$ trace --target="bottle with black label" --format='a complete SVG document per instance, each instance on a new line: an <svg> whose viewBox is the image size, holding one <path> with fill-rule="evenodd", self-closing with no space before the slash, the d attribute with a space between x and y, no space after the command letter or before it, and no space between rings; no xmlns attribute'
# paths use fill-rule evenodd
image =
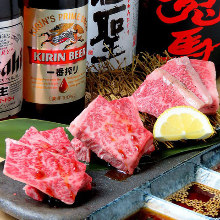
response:
<svg viewBox="0 0 220 220"><path fill-rule="evenodd" d="M137 50L138 53L146 51L152 54L159 54L165 57L164 53L165 49L169 53L171 57L186 56L190 58L208 60L212 61L215 63L217 70L217 76L220 77L220 11L219 13L220 5L220 0L204 1L186 1L156 0L140 0L138 29Z"/></svg>
<svg viewBox="0 0 220 220"><path fill-rule="evenodd" d="M21 11L19 5L18 0L0 0L0 56L0 119L4 119L17 114L21 110L22 102L23 67L22 61L23 47L23 19Z"/></svg>
<svg viewBox="0 0 220 220"><path fill-rule="evenodd" d="M138 21L138 12L139 0L89 0L88 9L88 39L87 62L87 66L93 66L97 67L91 69L94 71L99 68L99 62L108 60L114 68L129 66L133 62L133 57L136 53L136 48Z"/></svg>
<svg viewBox="0 0 220 220"><path fill-rule="evenodd" d="M86 57L87 23L87 0L24 0L24 100L22 112L22 116L64 123L69 123L84 109L86 78Z"/></svg>

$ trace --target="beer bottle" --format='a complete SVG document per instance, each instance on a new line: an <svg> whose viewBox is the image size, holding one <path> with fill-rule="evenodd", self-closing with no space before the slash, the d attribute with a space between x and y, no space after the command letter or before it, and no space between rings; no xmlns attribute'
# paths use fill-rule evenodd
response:
<svg viewBox="0 0 220 220"><path fill-rule="evenodd" d="M64 123L69 123L84 109L86 78L86 50L87 28L87 0L24 0L24 99L21 117L35 118Z"/></svg>
<svg viewBox="0 0 220 220"><path fill-rule="evenodd" d="M23 39L23 19L19 5L18 0L0 0L0 56L0 119L4 119L17 114L21 110L22 100L22 83L23 73L22 57Z"/></svg>

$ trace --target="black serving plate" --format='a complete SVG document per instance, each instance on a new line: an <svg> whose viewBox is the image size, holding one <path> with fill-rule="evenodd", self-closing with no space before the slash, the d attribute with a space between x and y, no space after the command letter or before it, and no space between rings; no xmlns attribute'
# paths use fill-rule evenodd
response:
<svg viewBox="0 0 220 220"><path fill-rule="evenodd" d="M76 202L70 206L59 203L50 199L44 202L38 202L26 196L23 189L24 184L7 177L3 174L4 162L0 163L0 209L12 216L19 219L36 220L46 220L51 219L55 220L80 219L90 218L90 214L101 208L130 191L141 186L159 175L161 175L165 172L188 160L192 160L199 164L202 156L197 156L201 151L201 149L189 152L185 152L156 162L147 157L142 159L139 165L139 167L133 175L122 181L118 181L108 177L107 173L112 172L107 169L98 170L89 165L87 173L93 178L93 186L90 192L79 193L76 198ZM4 145L3 140L7 137L15 139L19 139L25 131L27 129L32 125L36 127L37 129L42 130L50 129L59 126L67 126L65 125L57 124L36 120L18 119L16 120L10 120L1 122L0 136L2 142L0 152L0 156L4 156ZM216 144L219 137L218 135L217 138L210 141L210 145L214 146L208 149L217 149L220 144ZM107 213L104 220L113 219L111 213ZM213 154L210 154L211 159ZM120 213L120 208L117 209ZM207 161L204 158L203 161Z"/></svg>
<svg viewBox="0 0 220 220"><path fill-rule="evenodd" d="M91 214L87 219L90 220L95 220L104 219L104 215L111 219L117 220L124 219L133 214L142 208L149 208L157 212L179 220L209 220L220 219L218 218L210 217L200 214L177 205L170 202L164 199L191 183L195 182L219 191L220 194L220 173L213 170L213 167L220 164L220 143L200 153L194 157L189 159L169 170L136 188Z"/></svg>
<svg viewBox="0 0 220 220"><path fill-rule="evenodd" d="M13 180L4 175L3 172L4 162L0 163L0 209L12 216L19 219L35 220L56 220L63 219L61 220L74 219L84 219L97 210L119 197L155 177L162 173L163 173L177 165L198 154L199 151L192 152L166 159L160 162L147 164L142 170L123 181L118 181L111 179L106 176L107 170L88 171L88 173L93 179L93 187L91 192L82 193L77 196L75 204L71 206L60 204L44 202L37 202L25 195L23 190L24 184ZM111 219L111 215L107 215L105 219Z"/></svg>

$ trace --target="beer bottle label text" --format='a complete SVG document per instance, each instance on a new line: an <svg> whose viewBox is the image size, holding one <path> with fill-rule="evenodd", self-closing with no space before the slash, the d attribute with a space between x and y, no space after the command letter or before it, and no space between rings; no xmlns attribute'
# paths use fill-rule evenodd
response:
<svg viewBox="0 0 220 220"><path fill-rule="evenodd" d="M109 59L111 63L115 68L119 67L118 60L122 68L131 64L133 60L133 56L136 52L137 29L138 17L138 11L139 1L135 0L110 0L106 1L100 0L90 0L88 8L88 56L87 58L89 66L98 64L101 61L105 61Z"/></svg>
<svg viewBox="0 0 220 220"><path fill-rule="evenodd" d="M22 54L23 54L22 48L23 46L23 19L24 18L20 17L15 19L2 22L0 22L0 118L5 118L11 115L14 115L20 111L22 103L23 97L22 93L23 91L22 87L23 81L22 82L23 74L23 66L22 62L23 58Z"/></svg>
<svg viewBox="0 0 220 220"><path fill-rule="evenodd" d="M76 9L55 10L37 9L24 7L24 16L25 20L24 37L25 41L24 48L24 99L29 102L43 104L57 104L73 102L80 99L85 95L86 75L86 54L87 20L87 5Z"/></svg>

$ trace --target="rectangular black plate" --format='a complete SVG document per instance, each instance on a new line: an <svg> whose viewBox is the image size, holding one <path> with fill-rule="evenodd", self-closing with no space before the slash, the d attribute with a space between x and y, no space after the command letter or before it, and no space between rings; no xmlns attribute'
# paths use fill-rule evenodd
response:
<svg viewBox="0 0 220 220"><path fill-rule="evenodd" d="M119 197L153 178L190 158L191 158L199 153L199 151L192 152L166 159L157 163L147 164L140 172L133 175L124 181L118 181L110 179L105 176L107 170L95 171L88 171L88 173L93 179L94 186L91 192L83 193L79 194L74 205L73 206L57 207L58 208L52 207L45 203L37 202L25 195L23 188L24 184L13 180L7 177L2 173L4 164L4 162L0 163L0 209L5 212L19 219L29 219L44 220L51 219L56 220L60 219L64 220L69 219L84 219L96 210L104 206Z"/></svg>

